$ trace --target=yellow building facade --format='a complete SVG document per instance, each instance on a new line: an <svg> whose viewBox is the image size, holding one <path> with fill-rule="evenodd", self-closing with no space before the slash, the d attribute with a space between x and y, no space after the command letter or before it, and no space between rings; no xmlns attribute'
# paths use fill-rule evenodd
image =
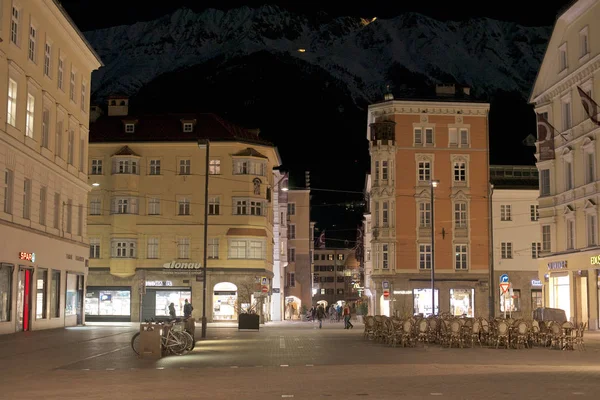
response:
<svg viewBox="0 0 600 400"><path fill-rule="evenodd" d="M252 308L263 316L265 321L269 319L274 257L274 215L273 192L275 184L273 168L281 165L277 149L254 132L232 124L213 114L129 115L127 98L109 98L108 115L99 116L91 126L91 141L88 167L94 186L88 201L88 219L90 243L90 274L86 304L87 319L136 321L150 318L168 316L168 306L173 302L178 316L183 315L183 306L186 299L192 303L194 317L200 319L202 315L203 280L207 279L207 317L209 321L235 321L242 309ZM207 277L203 277L205 207L206 147L199 146L199 140L209 139L208 177L209 181L208 198ZM266 285L266 293L259 295Z"/></svg>
<svg viewBox="0 0 600 400"><path fill-rule="evenodd" d="M101 66L101 61L57 1L39 0L35 1L5 1L0 3L0 114L0 274L0 334L84 324L83 304L88 248L85 216L84 212L89 188L86 167L88 140L89 105L91 72Z"/></svg>

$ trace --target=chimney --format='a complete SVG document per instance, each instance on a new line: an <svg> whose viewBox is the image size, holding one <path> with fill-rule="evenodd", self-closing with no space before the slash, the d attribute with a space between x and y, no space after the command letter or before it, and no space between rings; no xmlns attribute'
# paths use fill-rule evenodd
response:
<svg viewBox="0 0 600 400"><path fill-rule="evenodd" d="M437 84L436 87L436 95L441 96L454 96L456 93L456 88L455 84Z"/></svg>
<svg viewBox="0 0 600 400"><path fill-rule="evenodd" d="M261 132L259 128L250 128L252 129L247 129L247 131L254 135L259 136L260 132Z"/></svg>
<svg viewBox="0 0 600 400"><path fill-rule="evenodd" d="M470 87L466 86L462 88L463 94L467 96L470 96Z"/></svg>
<svg viewBox="0 0 600 400"><path fill-rule="evenodd" d="M128 116L128 104L129 100L127 96L118 96L112 95L114 96L109 96L108 103L108 116Z"/></svg>
<svg viewBox="0 0 600 400"><path fill-rule="evenodd" d="M103 111L100 107L96 105L92 105L90 108L90 123L92 123L96 122L97 119L103 115Z"/></svg>

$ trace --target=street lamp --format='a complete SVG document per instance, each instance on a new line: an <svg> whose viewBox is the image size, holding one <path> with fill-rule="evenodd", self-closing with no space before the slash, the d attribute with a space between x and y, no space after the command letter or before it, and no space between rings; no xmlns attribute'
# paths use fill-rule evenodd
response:
<svg viewBox="0 0 600 400"><path fill-rule="evenodd" d="M205 177L204 219L204 235L203 239L204 241L203 245L204 249L203 256L203 284L202 319L201 337L206 339L207 323L206 311L207 295L207 246L208 242L207 238L208 232L208 213L209 209L208 202L209 176L209 170L210 162L209 158L210 150L210 141L207 139L199 139L198 144L199 148L206 148Z"/></svg>
<svg viewBox="0 0 600 400"><path fill-rule="evenodd" d="M434 219L434 189L439 185L439 180L430 180L430 193L431 215L431 287L432 309L432 315L435 315L435 249L435 242Z"/></svg>

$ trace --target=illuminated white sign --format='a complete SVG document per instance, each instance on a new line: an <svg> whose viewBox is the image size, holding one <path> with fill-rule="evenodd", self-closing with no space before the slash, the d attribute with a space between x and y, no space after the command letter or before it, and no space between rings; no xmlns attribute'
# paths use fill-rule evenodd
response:
<svg viewBox="0 0 600 400"><path fill-rule="evenodd" d="M394 289L393 294L406 295L412 295L413 293L412 291L408 290L395 290Z"/></svg>
<svg viewBox="0 0 600 400"><path fill-rule="evenodd" d="M201 263L187 262L181 262L171 261L173 262L163 264L163 268L168 269L186 269L197 270L202 268Z"/></svg>
<svg viewBox="0 0 600 400"><path fill-rule="evenodd" d="M539 280L531 280L531 286L539 287L543 286L541 281Z"/></svg>
<svg viewBox="0 0 600 400"><path fill-rule="evenodd" d="M168 286L173 286L172 281L146 281L145 284L147 286L153 287Z"/></svg>

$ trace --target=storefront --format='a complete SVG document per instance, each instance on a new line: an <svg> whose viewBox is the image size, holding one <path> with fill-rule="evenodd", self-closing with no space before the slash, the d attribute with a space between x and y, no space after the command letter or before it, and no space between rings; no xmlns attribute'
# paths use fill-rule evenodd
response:
<svg viewBox="0 0 600 400"><path fill-rule="evenodd" d="M538 271L516 271L496 270L494 281L496 313L496 316L504 316L504 314L513 318L524 318L528 319L532 317L532 312L537 308L543 306L542 283L538 278ZM503 276L508 277L508 290L503 293L499 285Z"/></svg>
<svg viewBox="0 0 600 400"><path fill-rule="evenodd" d="M86 321L106 321L131 322L131 287L127 286L121 287L102 287L88 286L86 291L85 304L85 309Z"/></svg>
<svg viewBox="0 0 600 400"><path fill-rule="evenodd" d="M237 320L237 311L238 289L236 285L230 282L220 282L214 286L213 293L213 321L228 321ZM251 303L246 303L239 305L247 311L251 307Z"/></svg>
<svg viewBox="0 0 600 400"><path fill-rule="evenodd" d="M154 281L146 281L146 292L142 298L142 320L153 318L162 319L169 316L169 308L170 304L174 304L175 312L177 317L184 317L183 309L186 298L190 303L192 300L192 290L190 286L181 286L175 287L167 285L163 286L153 286ZM165 283L173 283L170 281L165 281Z"/></svg>
<svg viewBox="0 0 600 400"><path fill-rule="evenodd" d="M0 334L55 328L84 324L83 307L84 286L86 271L86 257L89 253L89 246L34 233L0 224L0 235L3 241L3 251L0 257Z"/></svg>
<svg viewBox="0 0 600 400"><path fill-rule="evenodd" d="M424 288L420 289L413 289L413 314L415 315L420 314L426 316L431 315L432 309L432 292L430 288ZM435 309L435 315L439 314L439 290L435 289L434 293Z"/></svg>

